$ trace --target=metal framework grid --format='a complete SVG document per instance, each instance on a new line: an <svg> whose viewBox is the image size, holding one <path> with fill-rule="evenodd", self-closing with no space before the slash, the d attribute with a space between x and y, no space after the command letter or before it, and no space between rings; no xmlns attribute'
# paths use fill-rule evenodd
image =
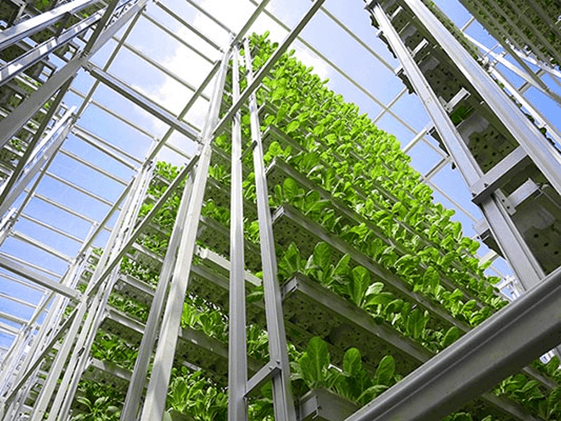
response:
<svg viewBox="0 0 561 421"><path fill-rule="evenodd" d="M88 348L105 309L106 293L118 281L114 268L151 218L149 213L141 225L133 226L153 170L153 160L162 158L185 164L183 175L191 174L179 213L186 216L184 232L196 232L209 164L213 135L236 119L236 113L249 98L249 107L257 119L252 87L257 87L269 69L258 72L239 98L234 90L233 105L223 119L217 121L227 61L248 32L274 24L289 34L279 49L279 54L298 38L300 50L310 52L336 76L336 83L349 88L369 109L380 109L372 120L388 130L411 137L402 149L409 153L422 146L437 158L422 178L472 222L479 218L435 180L451 161L429 134L432 123L404 120L398 105L411 102L404 87L389 99L378 99L365 79L347 67L337 54L323 53L300 33L315 14L328 21L390 78L399 66L373 34L359 35L363 29L344 24L344 13L317 0L300 13L300 21L284 23L273 11L280 6L254 2L235 31L222 22L220 13L212 13L195 1L150 3L143 0L117 1L75 0L57 4L47 13L15 1L1 10L6 24L16 24L0 33L0 51L20 56L0 69L2 96L14 98L3 111L6 116L0 123L3 158L2 213L0 264L3 283L11 285L2 293L1 328L4 338L1 380L4 417L10 417L20 395L27 392L22 387L43 353L47 353L68 327L67 338L77 336L77 344L65 339L56 352L71 355L69 362L57 358L46 379L32 419L41 419L48 405L50 420L67 415L81 373L89 362L73 349ZM522 351L514 344L512 354L503 356L503 365L488 376L496 382L558 343L559 319L546 326L533 324L540 316L536 308L548 317L559 305L558 270L551 270L547 280L536 261L515 270L528 287L541 281L541 285L502 315L506 321L516 321L525 313L535 336L527 342L542 344ZM559 71L517 51L478 44L482 52L493 59L489 69L558 145L561 138L554 125L524 95L531 86L558 103L555 84L559 84ZM155 292L154 305L166 306L155 358L170 365L153 368L142 419L157 419L164 409L158 384L169 382L169 373L183 299L165 301L166 283ZM278 353L249 383L254 386L273 378L276 401L286 403L275 407L277 420L296 418L288 389L286 347L282 341L275 345ZM178 250L180 264L164 263L161 276L168 279L176 297L184 297L195 243L193 237L185 235L170 240L170 247ZM140 85L129 72L123 70L124 63L142 63L146 72L165 76L172 88L186 93L181 104L171 103ZM163 58L140 42L148 25L203 70L190 76L183 63L161 63ZM464 347L493 340L499 345L516 342L511 338L490 340L483 329L423 367L429 379L447 361L457 361ZM282 337L282 319L277 318L280 293L271 280L271 290L265 293L270 338ZM421 408L443 414L457 407L457 398L439 403L428 392L406 408ZM272 251L268 203L259 204L262 255L271 255ZM90 254L93 245L105 248L85 293L76 289L80 274L95 257ZM140 353L129 391L143 388L152 352ZM142 342L147 350L153 348L159 318L148 319ZM122 419L134 419L140 393L129 393ZM491 347L468 360L459 368L485 367ZM63 327L51 332L44 326L56 326L68 302L79 303ZM240 202L241 169L232 167L232 200ZM402 402L412 386L405 382L384 402ZM240 411L234 419L243 419L243 402L247 393L230 399L231 411ZM256 180L261 139L258 120L254 122ZM388 420L386 410L367 407L354 418L372 419L375 410ZM243 253L241 263L232 260L231 272L243 280ZM502 69L524 79L520 88L500 73ZM484 391L472 386L486 382L476 378L462 383L477 395ZM229 386L233 391L246 369L241 363ZM52 403L51 395L64 367L65 374ZM95 128L95 121L105 121L116 130ZM504 54L508 53L527 65L513 65ZM242 249L236 235L233 227L231 247ZM506 336L516 330L515 325L497 332ZM555 161L549 164L556 192ZM495 272L508 280L504 264ZM490 250L482 259L497 259L497 254ZM231 305L241 304L232 288ZM195 13L205 23L189 23ZM232 214L232 227L244 217ZM449 379L464 378L465 374L452 372ZM273 270L266 278L274 276L274 262L263 266ZM422 419L422 415L409 413L406 419ZM391 31L388 26L382 31L387 40ZM85 324L72 323L87 316ZM234 352L229 361L240 361ZM473 18L462 29L468 31ZM497 333L490 323L487 330ZM103 182L92 183L92 176ZM416 381L424 384L420 373Z"/></svg>

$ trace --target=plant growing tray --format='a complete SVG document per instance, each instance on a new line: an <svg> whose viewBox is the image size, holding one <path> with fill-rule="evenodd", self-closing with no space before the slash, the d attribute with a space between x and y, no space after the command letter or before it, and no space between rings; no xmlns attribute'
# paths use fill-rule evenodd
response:
<svg viewBox="0 0 561 421"><path fill-rule="evenodd" d="M347 223L351 225L357 225L364 223L376 236L384 241L388 246L393 245L397 253L401 256L411 253L401 245L387 238L374 224L358 215L339 200L332 197L330 193L324 190L308 179L282 160L275 158L267 170L268 178L273 180L273 184L281 184L285 178L290 177L307 190L318 190L323 199L330 201L330 208L336 212L337 216L341 216L343 223ZM464 286L455 284L442 273L440 273L441 285L451 291L458 287L464 294L464 297L468 300L473 299L477 300L478 308L482 308L483 304L467 290Z"/></svg>
<svg viewBox="0 0 561 421"><path fill-rule="evenodd" d="M222 383L227 382L228 364L228 345L208 336L201 331L187 327L181 329L175 355L176 360L181 363L186 362L192 367L205 370L212 379ZM135 346L139 346L144 330L144 325L118 310L109 307L106 315L101 324L100 329L104 330L116 335ZM257 372L261 366L259 362L248 356L248 367L251 374ZM115 366L124 372L130 373L126 370ZM116 365L112 363L103 363L112 366Z"/></svg>
<svg viewBox="0 0 561 421"><path fill-rule="evenodd" d="M297 418L301 421L315 420L318 421L340 421L344 420L355 412L359 408L356 404L334 393L327 389L321 388L312 390L302 397L299 402L298 414Z"/></svg>
<svg viewBox="0 0 561 421"><path fill-rule="evenodd" d="M312 255L315 244L320 241L324 241L330 245L334 254L334 259L338 260L347 253L355 263L364 267L377 278L383 281L387 289L398 297L419 305L430 312L434 316L433 320L437 321L433 328L448 328L455 325L465 332L471 329L468 325L457 320L438 304L434 303L420 294L411 291L408 285L396 275L385 269L365 255L335 236L327 232L322 226L308 218L298 211L288 205L282 205L273 216L273 226L276 243L285 248L292 242L295 242L303 255Z"/></svg>

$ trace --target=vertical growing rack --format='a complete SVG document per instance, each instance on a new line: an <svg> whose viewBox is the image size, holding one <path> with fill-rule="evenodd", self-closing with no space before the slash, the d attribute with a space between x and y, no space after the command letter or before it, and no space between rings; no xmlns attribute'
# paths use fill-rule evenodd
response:
<svg viewBox="0 0 561 421"><path fill-rule="evenodd" d="M205 124L199 136L192 129L94 64L84 65L92 76L202 144L183 169L146 160L136 177L107 246L77 260L57 291L73 302L65 314L56 313L48 341L37 358L29 354L4 395L2 412L6 420L23 413L36 420L47 419L122 419L226 419L267 419L373 419L370 412L429 370L474 343L480 328L468 333L506 305L475 256L479 243L462 236L461 224L449 220L453 213L433 203L430 188L422 184L394 137L380 130L353 105L346 103L285 50L323 3L316 1L280 46L259 35L244 38L244 31L267 4L263 2L214 68L217 78ZM548 320L528 332L527 341L506 350L530 347L521 358L500 360L501 371L490 380L494 385L512 373L490 393L477 384L477 399L456 396L418 402L405 408L417 412L406 419L442 418L455 411L448 419L523 420L558 418L559 373L554 364L522 367L558 342L559 321L552 317L559 299L558 270L544 250L529 247L533 253L524 255L537 277L532 279L520 268L521 280L538 279L546 298L528 295L538 307L526 320ZM506 176L523 167L540 185L539 205L548 210L557 201L545 192L548 170L542 175L514 143L503 142L501 151L513 168ZM475 93L462 90L441 75L436 80L446 83L447 112L454 114L461 107L468 107L468 120L486 111ZM394 21L415 22L398 3L386 2L374 7L377 24L389 13ZM505 164L493 152L473 158L488 173ZM486 187L478 195L485 209L502 206ZM466 147L445 144L451 137L440 136L461 170L467 171L455 153ZM520 219L489 219L492 230L500 222L520 230ZM399 46L387 22L383 33L395 52ZM505 317L485 324L487 330L502 332ZM421 52L428 46L408 27ZM520 215L527 210L520 192L516 206ZM490 183L505 190L505 174ZM487 363L491 348L481 353L482 369ZM404 64L406 84L411 82L411 68ZM388 392L358 412L354 412L391 387ZM153 159L159 147L155 144L147 156ZM494 347L508 344L497 340Z"/></svg>

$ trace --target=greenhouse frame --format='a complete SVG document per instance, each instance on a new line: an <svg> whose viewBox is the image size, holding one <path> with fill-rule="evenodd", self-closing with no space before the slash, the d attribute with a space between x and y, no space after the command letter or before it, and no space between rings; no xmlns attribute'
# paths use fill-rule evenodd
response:
<svg viewBox="0 0 561 421"><path fill-rule="evenodd" d="M277 0L3 0L0 13L0 420L349 420L561 420L561 135L557 127L561 102L561 4L555 0L367 0L360 2Z"/></svg>

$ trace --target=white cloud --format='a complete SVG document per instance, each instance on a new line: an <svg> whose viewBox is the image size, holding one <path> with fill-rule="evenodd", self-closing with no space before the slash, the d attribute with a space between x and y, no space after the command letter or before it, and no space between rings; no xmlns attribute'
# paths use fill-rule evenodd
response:
<svg viewBox="0 0 561 421"><path fill-rule="evenodd" d="M313 73L318 75L322 79L330 78L333 71L331 67L326 64L326 62L308 49L306 47L297 45L294 48L297 59L307 66L313 66Z"/></svg>

